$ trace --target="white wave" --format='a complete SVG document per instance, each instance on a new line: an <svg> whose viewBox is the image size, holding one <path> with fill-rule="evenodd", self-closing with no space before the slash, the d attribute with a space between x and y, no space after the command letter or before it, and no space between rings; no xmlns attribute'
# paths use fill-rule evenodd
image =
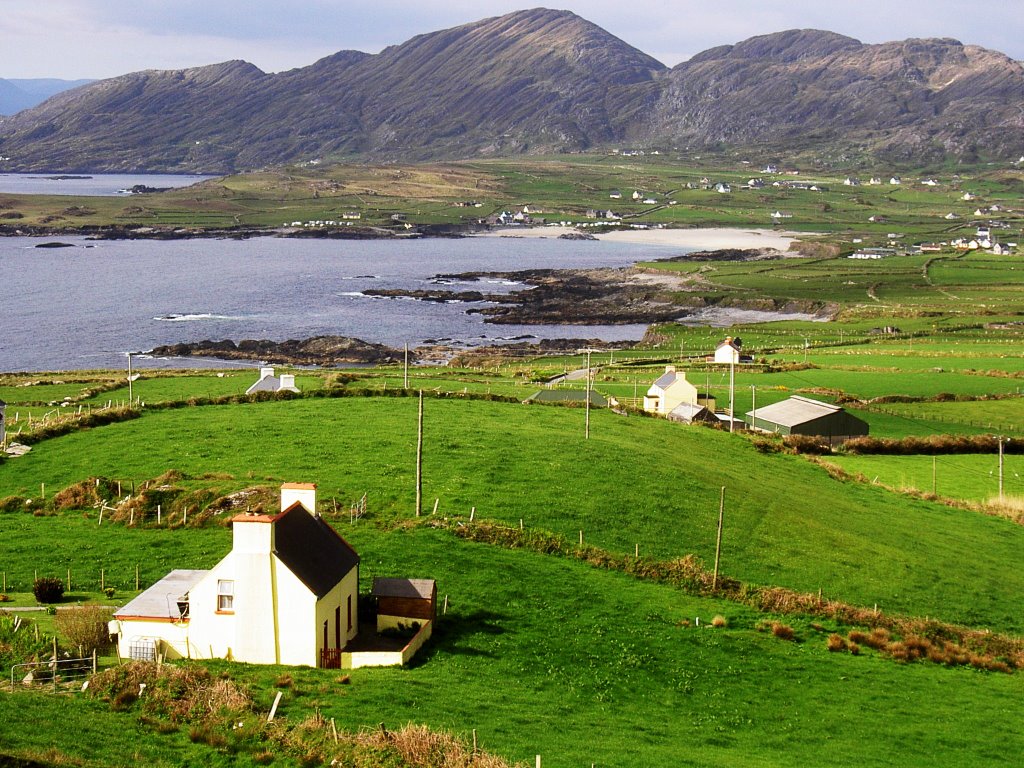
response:
<svg viewBox="0 0 1024 768"><path fill-rule="evenodd" d="M241 317L224 315L209 313L203 313L181 314L174 313L166 315L152 318L157 321L172 322L186 322L208 320L241 320Z"/></svg>

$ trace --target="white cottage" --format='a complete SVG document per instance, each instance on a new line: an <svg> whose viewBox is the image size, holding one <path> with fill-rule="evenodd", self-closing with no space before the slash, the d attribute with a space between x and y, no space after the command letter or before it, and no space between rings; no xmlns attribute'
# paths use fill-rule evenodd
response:
<svg viewBox="0 0 1024 768"><path fill-rule="evenodd" d="M717 346L714 355L714 363L730 363L737 364L741 362L741 342L739 338L728 337Z"/></svg>
<svg viewBox="0 0 1024 768"><path fill-rule="evenodd" d="M685 372L677 372L674 366L668 365L661 376L652 384L643 400L643 407L644 411L666 415L670 413L681 404L689 404L696 405L698 401L698 391L696 387L686 380Z"/></svg>
<svg viewBox="0 0 1024 768"><path fill-rule="evenodd" d="M220 658L252 663L338 667L342 650L358 633L357 611L359 554L315 512L316 485L287 483L281 486L281 512L275 515L246 513L233 518L233 548L211 571L175 570L116 612L110 624L110 633L118 636L118 651L123 658Z"/></svg>
<svg viewBox="0 0 1024 768"><path fill-rule="evenodd" d="M271 367L260 368L260 379L252 385L246 391L246 395L258 392L272 392L287 391L299 393L295 385L295 377L291 374L283 374L279 376L275 376L275 370Z"/></svg>

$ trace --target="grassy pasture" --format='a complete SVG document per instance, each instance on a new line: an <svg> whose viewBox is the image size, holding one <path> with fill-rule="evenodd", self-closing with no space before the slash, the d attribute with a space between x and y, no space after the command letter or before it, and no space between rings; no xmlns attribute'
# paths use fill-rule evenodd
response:
<svg viewBox="0 0 1024 768"><path fill-rule="evenodd" d="M928 456L832 456L827 459L849 472L859 474L869 479L899 490L909 489L924 492L932 492L934 478L936 492L941 496L968 501L985 502L999 499L998 459L996 455L970 454L966 455L946 455L934 457ZM1014 503L1024 503L1024 456L1007 454L1004 458L1004 496Z"/></svg>
<svg viewBox="0 0 1024 768"><path fill-rule="evenodd" d="M546 764L630 764L648 766L774 766L815 763L826 744L831 764L852 766L887 761L895 752L906 765L932 765L937 751L958 764L997 764L1024 746L1015 729L993 742L987 724L1020 711L1018 679L1012 676L925 664L897 665L866 649L859 657L827 652L827 636L846 627L792 620L795 643L757 629L765 617L737 604L691 597L676 590L557 558L463 542L442 531L421 528L384 532L369 524L340 528L361 553L364 585L375 575L434 576L451 604L428 648L409 669L356 669L345 686L333 671L211 663L212 672L229 676L252 691L259 713L267 712L278 690L284 693L277 717L292 727L318 710L344 730L416 722L468 736L476 728L481 747L527 765L540 753ZM253 755L244 749L212 749L189 741L187 725L158 734L130 712L120 715L78 694L57 699L20 695L0 711L0 743L6 751L28 755L73 755L85 765L128 765L142 758L154 765L250 765ZM64 727L42 739L37 723L59 717ZM229 532L216 528L208 532L227 550ZM278 754L273 764L299 765L297 758ZM728 619L724 629L707 626L716 614ZM132 752L123 753L125 733L132 736Z"/></svg>
<svg viewBox="0 0 1024 768"><path fill-rule="evenodd" d="M58 227L113 223L135 226L223 227L240 225L274 228L293 221L338 220L345 211L359 211L361 224L386 225L394 212L417 224L456 223L471 221L528 203L542 210L544 219L583 221L587 210L612 208L629 221L676 226L772 226L771 212L781 210L792 216L783 221L788 230L828 234L849 243L855 234L877 243L885 243L892 232L911 240L944 240L974 233L973 211L981 205L1016 203L1020 172L985 169L959 169L959 181L944 173L943 184L934 188L908 182L903 186L844 186L845 171L808 171L797 176L762 174L757 166L726 157L621 157L607 154L397 166L332 165L283 168L214 179L186 189L121 198L90 198L5 195L7 212L21 214L18 223ZM825 187L819 192L773 186L792 181L815 182ZM1019 215L1001 212L1012 228L1004 234L1011 239L1020 236ZM707 188L702 179L731 183L733 191L726 195ZM631 199L634 189L655 198L654 205ZM970 189L980 196L974 201L961 201L962 190ZM765 188L743 188L750 179L763 178ZM458 202L480 202L481 208L456 206ZM622 200L609 199L613 188L623 192ZM955 212L961 219L950 222L943 217ZM893 169L877 170L887 178Z"/></svg>
<svg viewBox="0 0 1024 768"><path fill-rule="evenodd" d="M725 571L743 580L829 594L857 604L880 604L887 609L1019 632L1024 623L1008 606L1009 596L1024 586L1004 565L1019 556L1024 530L1007 522L890 495L880 489L837 482L797 457L761 455L739 437L702 429L686 429L660 420L594 411L591 440L583 441L583 412L579 409L466 401L427 400L424 494L428 511L437 497L441 515L467 517L472 506L482 518L545 528L575 539L581 529L588 542L615 551L667 558L693 552L709 563L714 556L714 527L720 486L728 487ZM341 509L367 492L371 510L387 519L412 515L415 398L345 398L298 400L149 412L142 418L44 441L26 456L0 464L0 494L38 495L41 482L52 491L95 474L139 482L173 467L196 477L212 471L236 478L217 482L226 488L299 479L317 480L323 497L336 496ZM51 565L59 575L66 569L93 573L102 567L95 550L72 546ZM32 567L31 538L6 569L25 573ZM983 562L964 563L951 550L965 545L986 553ZM121 572L138 560L130 556ZM95 525L93 511L84 529ZM189 529L167 535L190 536Z"/></svg>

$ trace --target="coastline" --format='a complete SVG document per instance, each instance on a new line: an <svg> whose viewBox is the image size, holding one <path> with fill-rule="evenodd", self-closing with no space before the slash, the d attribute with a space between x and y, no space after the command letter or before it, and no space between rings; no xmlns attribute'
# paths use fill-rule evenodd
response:
<svg viewBox="0 0 1024 768"><path fill-rule="evenodd" d="M731 228L706 228L625 229L592 234L596 239L602 241L712 250L731 248L740 249L768 248L785 252L803 233L767 229ZM585 230L574 228L532 227L498 229L472 236L480 237L543 238L556 239L563 234L586 234Z"/></svg>

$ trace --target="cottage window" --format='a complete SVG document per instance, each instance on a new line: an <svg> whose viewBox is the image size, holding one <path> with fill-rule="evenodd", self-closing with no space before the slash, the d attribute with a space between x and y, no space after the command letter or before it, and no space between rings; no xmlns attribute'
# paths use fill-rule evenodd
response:
<svg viewBox="0 0 1024 768"><path fill-rule="evenodd" d="M217 610L220 612L233 612L233 604L234 580L218 580L217 601Z"/></svg>

